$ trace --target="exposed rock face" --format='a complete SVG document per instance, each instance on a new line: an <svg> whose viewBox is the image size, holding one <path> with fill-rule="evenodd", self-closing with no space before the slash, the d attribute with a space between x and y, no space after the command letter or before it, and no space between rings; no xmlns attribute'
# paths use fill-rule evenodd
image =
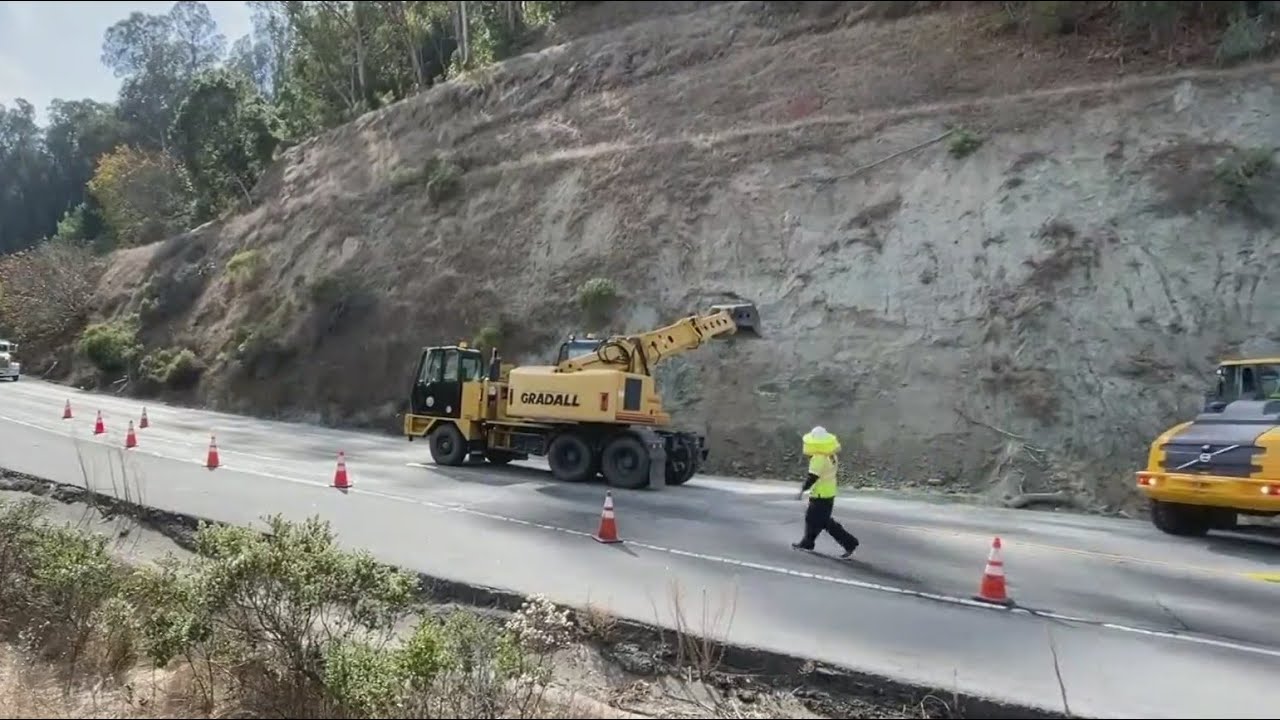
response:
<svg viewBox="0 0 1280 720"><path fill-rule="evenodd" d="M763 340L712 345L668 362L659 375L676 418L711 435L714 471L789 476L799 471L799 434L819 422L841 435L847 471L870 481L1018 493L1067 484L1113 506L1125 498L1131 472L1157 430L1194 411L1217 357L1280 349L1280 286L1265 277L1280 268L1276 174L1260 160L1280 136L1275 70L1266 68L1101 82L1113 69L1075 68L1072 86L1053 86L1057 66L966 37L965 17L947 13L808 31L764 20L757 3L725 3L688 15L658 19L513 60L479 85L450 85L372 115L290 150L258 188L255 209L157 246L120 253L103 285L110 312L136 309L151 272L169 279L179 301L143 333L152 345L189 344L212 364L199 393L220 409L392 426L421 345L472 338L484 325L498 326L510 360L547 363L565 333L582 329L574 292L587 277L609 277L623 293L612 330L646 330L719 301L750 300L760 307ZM245 249L259 252L269 267L252 288L230 284L224 267Z"/></svg>

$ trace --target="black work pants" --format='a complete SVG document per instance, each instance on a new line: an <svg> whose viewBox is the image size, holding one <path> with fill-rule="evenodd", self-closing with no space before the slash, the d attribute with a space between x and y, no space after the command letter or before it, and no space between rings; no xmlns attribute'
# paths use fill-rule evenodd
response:
<svg viewBox="0 0 1280 720"><path fill-rule="evenodd" d="M853 551L859 543L858 539L844 528L832 515L834 507L834 498L818 498L810 497L808 503L805 516L805 533L800 545L806 549L814 549L817 537L825 530L846 551Z"/></svg>

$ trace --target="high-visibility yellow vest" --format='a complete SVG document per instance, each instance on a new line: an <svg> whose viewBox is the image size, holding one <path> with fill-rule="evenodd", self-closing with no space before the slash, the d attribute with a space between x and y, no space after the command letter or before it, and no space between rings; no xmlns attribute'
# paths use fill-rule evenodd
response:
<svg viewBox="0 0 1280 720"><path fill-rule="evenodd" d="M834 498L837 493L837 461L834 455L813 455L809 461L809 472L818 478L810 488L810 497L817 498Z"/></svg>

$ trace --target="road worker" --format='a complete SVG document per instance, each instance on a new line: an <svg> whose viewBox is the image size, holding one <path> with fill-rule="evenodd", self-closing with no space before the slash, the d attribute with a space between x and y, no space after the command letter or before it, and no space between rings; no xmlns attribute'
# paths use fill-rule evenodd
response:
<svg viewBox="0 0 1280 720"><path fill-rule="evenodd" d="M858 539L846 530L833 516L834 503L837 492L837 478L839 443L837 437L818 425L803 437L803 454L809 457L807 478L796 499L803 499L805 492L809 491L809 501L805 516L805 532L802 540L793 544L793 548L811 551L815 549L815 540L824 529L843 548L842 559L848 559L859 545Z"/></svg>

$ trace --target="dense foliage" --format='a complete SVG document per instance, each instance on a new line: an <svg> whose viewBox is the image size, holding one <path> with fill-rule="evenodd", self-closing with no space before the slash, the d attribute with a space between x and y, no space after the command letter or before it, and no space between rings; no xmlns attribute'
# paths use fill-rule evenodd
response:
<svg viewBox="0 0 1280 720"><path fill-rule="evenodd" d="M36 122L36 109L24 99L0 108L0 254L29 248L46 238L95 241L99 249L150 242L213 218L250 198L257 179L282 145L286 146L430 86L468 68L509 57L537 30L568 10L571 2L377 0L356 3L328 0L307 2L251 0L252 32L230 43L219 31L205 3L181 0L165 15L134 12L105 31L101 59L122 81L116 103L56 99L49 107L44 128Z"/></svg>

